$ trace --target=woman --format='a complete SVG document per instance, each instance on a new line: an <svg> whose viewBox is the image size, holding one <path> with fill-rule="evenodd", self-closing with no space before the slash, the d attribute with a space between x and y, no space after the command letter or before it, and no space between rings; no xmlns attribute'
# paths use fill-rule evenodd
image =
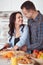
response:
<svg viewBox="0 0 43 65"><path fill-rule="evenodd" d="M9 43L5 45L4 48L11 47L12 46L14 50L20 49L24 51L27 51L27 47L30 45L29 42L29 37L28 39L29 36L28 35L29 31L28 26L23 24L23 17L21 13L22 12L17 11L19 12L16 12L12 13L10 17L9 28L9 37L10 37L8 42Z"/></svg>

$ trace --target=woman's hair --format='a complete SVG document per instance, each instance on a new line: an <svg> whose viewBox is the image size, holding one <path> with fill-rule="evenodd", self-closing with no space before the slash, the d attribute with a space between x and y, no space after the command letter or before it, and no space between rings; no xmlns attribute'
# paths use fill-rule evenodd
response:
<svg viewBox="0 0 43 65"><path fill-rule="evenodd" d="M28 10L32 9L30 10L36 10L35 5L30 1L26 1L21 5L21 9L25 8L24 7Z"/></svg>
<svg viewBox="0 0 43 65"><path fill-rule="evenodd" d="M22 15L21 12L17 11L19 12L13 12L10 16L9 27L9 32L8 32L11 37L13 36L15 26L16 14L18 13Z"/></svg>

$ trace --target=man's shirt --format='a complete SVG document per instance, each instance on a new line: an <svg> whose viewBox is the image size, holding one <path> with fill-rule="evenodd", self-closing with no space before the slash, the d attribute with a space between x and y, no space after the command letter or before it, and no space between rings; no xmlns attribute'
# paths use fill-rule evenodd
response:
<svg viewBox="0 0 43 65"><path fill-rule="evenodd" d="M28 21L30 32L31 37L30 38L31 44L30 42L30 47L27 48L32 50L36 49L40 49L39 50L43 48L43 16L39 11L39 13L35 19L34 20L32 19L33 20L28 20Z"/></svg>

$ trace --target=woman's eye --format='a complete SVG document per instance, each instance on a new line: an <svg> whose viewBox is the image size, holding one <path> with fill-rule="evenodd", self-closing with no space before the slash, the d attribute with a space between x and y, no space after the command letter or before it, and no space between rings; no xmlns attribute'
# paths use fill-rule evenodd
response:
<svg viewBox="0 0 43 65"><path fill-rule="evenodd" d="M20 18L20 16L17 17Z"/></svg>
<svg viewBox="0 0 43 65"><path fill-rule="evenodd" d="M24 17L21 16L18 17L19 19Z"/></svg>

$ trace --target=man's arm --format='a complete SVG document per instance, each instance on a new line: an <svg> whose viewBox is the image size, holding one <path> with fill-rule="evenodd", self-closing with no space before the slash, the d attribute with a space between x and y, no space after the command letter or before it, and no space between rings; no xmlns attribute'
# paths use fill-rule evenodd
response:
<svg viewBox="0 0 43 65"><path fill-rule="evenodd" d="M43 22L41 22L38 27L38 36L37 43L31 44L29 48L28 49L32 50L36 49L40 49L43 44Z"/></svg>

